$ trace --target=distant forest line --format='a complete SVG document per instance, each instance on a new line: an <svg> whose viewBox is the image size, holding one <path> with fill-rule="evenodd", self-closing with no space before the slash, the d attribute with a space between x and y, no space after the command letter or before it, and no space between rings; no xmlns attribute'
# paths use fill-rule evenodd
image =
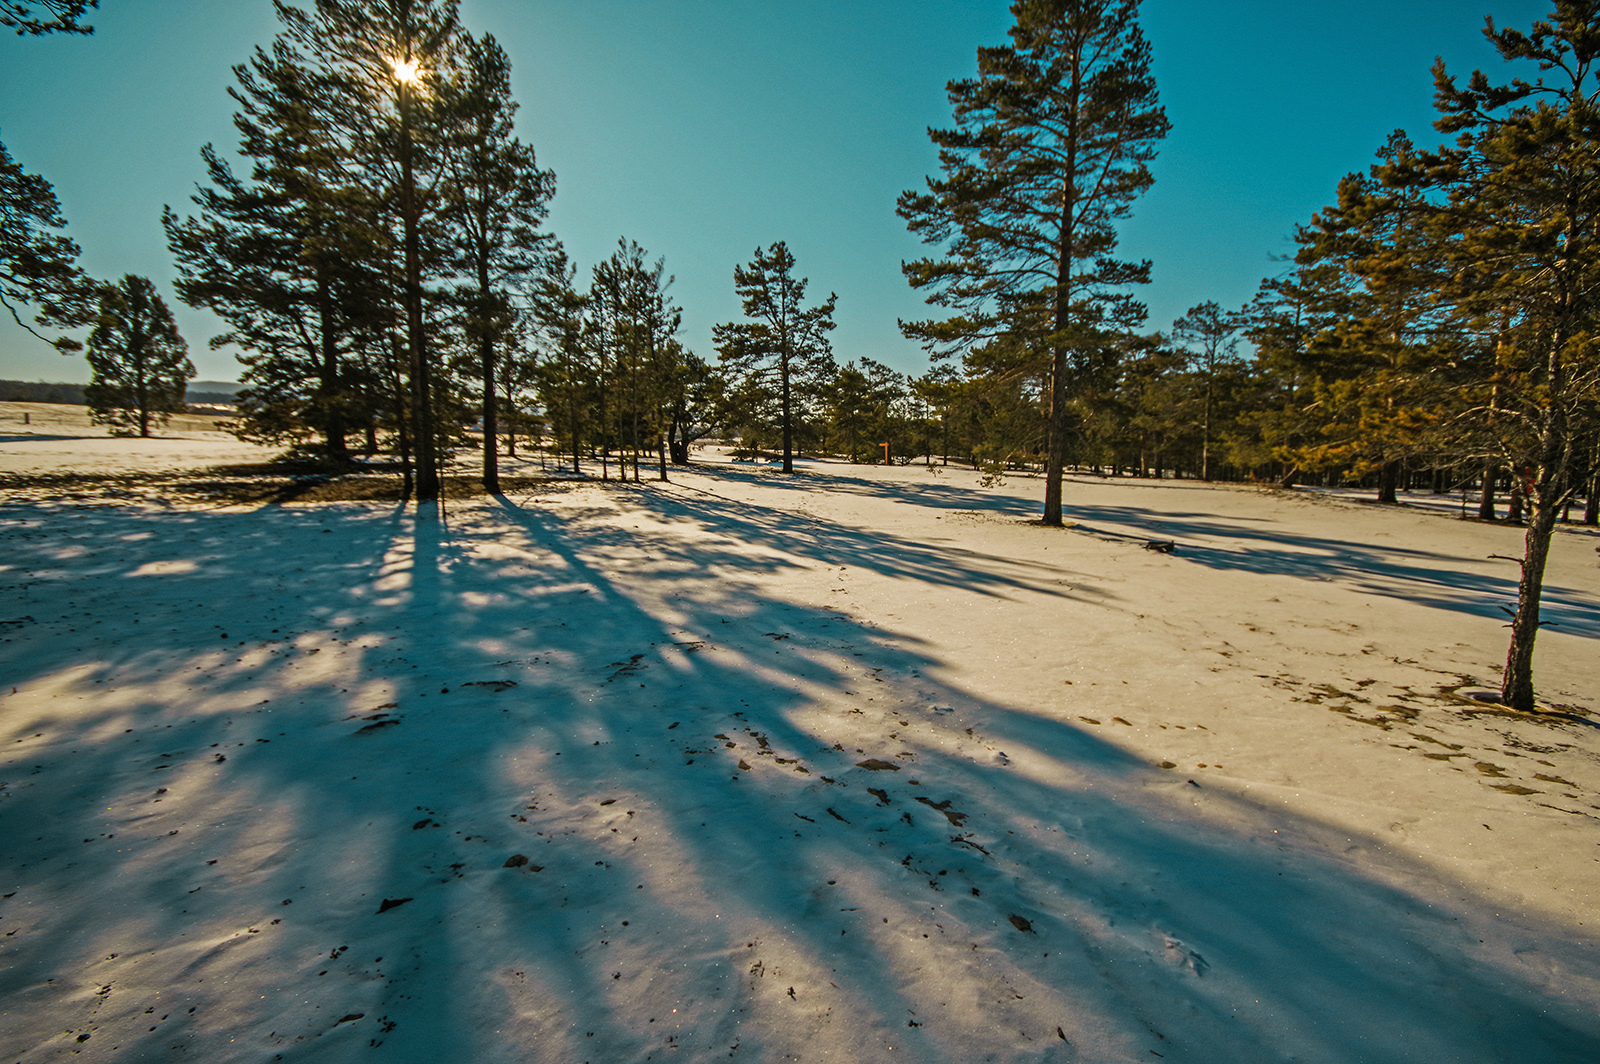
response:
<svg viewBox="0 0 1600 1064"><path fill-rule="evenodd" d="M83 384L0 380L0 401L11 402L30 402L87 405ZM186 390L184 398L187 404L214 405L232 405L236 398L230 391ZM202 382L208 384L214 384L218 382Z"/></svg>

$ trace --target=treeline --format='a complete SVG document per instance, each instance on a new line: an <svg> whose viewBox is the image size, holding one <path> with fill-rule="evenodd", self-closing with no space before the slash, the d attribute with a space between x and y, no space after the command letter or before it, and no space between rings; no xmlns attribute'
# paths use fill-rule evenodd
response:
<svg viewBox="0 0 1600 1064"><path fill-rule="evenodd" d="M454 0L372 3L320 0L307 11L280 5L281 34L234 71L243 174L214 146L203 150L207 178L188 217L168 208L162 219L179 267L178 296L223 317L230 329L212 343L242 348L244 387L237 396L242 434L338 465L361 453L395 452L418 500L437 496L440 466L461 450L481 450L485 486L497 491L499 455L533 444L577 470L633 477L689 460L693 442L713 433L736 436L747 454L782 453L787 469L800 449L865 457L911 450L913 389L903 377L869 360L838 368L827 341L835 299L807 307L793 256L780 241L734 272L747 319L717 327L717 351L708 357L688 350L679 339L681 316L663 260L626 238L584 277L545 223L557 179L514 134L509 60L491 36L475 36L460 24Z"/></svg>
<svg viewBox="0 0 1600 1064"><path fill-rule="evenodd" d="M85 405L84 386L80 384L35 382L0 380L0 401Z"/></svg>

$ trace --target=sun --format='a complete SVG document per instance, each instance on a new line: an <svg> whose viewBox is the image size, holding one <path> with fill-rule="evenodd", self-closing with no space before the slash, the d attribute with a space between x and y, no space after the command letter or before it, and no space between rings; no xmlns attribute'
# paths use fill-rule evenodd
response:
<svg viewBox="0 0 1600 1064"><path fill-rule="evenodd" d="M418 61L410 58L402 59L389 59L395 77L399 82L410 85L417 84L420 80L420 65Z"/></svg>

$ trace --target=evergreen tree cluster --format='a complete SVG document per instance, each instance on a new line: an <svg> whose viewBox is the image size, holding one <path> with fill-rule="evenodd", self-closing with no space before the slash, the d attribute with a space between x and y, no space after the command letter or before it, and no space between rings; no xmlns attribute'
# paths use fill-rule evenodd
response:
<svg viewBox="0 0 1600 1064"><path fill-rule="evenodd" d="M944 175L901 197L900 214L941 254L905 265L908 280L952 316L901 325L936 355L960 362L926 384L942 422L941 445L992 469L1031 468L1045 473L1044 523L1060 524L1061 473L1069 463L1143 476L1372 483L1382 501L1395 502L1400 485L1478 492L1478 516L1496 518L1496 491L1510 492L1510 517L1528 526L1502 697L1518 709L1532 709L1531 661L1551 533L1580 497L1593 525L1600 486L1600 110L1600 0L1556 0L1554 13L1525 32L1486 24L1485 35L1504 60L1539 72L1502 81L1476 70L1463 86L1441 62L1434 68L1439 131L1456 139L1430 152L1393 133L1369 168L1340 182L1337 201L1299 228L1293 264L1236 311L1209 301L1192 308L1164 334L1143 332L1145 309L1119 289L1148 279L1149 264L1116 263L1114 223L1149 184L1154 142L1166 133L1133 0L1016 0L1012 47L979 50L979 79L949 83L956 129L932 130Z"/></svg>

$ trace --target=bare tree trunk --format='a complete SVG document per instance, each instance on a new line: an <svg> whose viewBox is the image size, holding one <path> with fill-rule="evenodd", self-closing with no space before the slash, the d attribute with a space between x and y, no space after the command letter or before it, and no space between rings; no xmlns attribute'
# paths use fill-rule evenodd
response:
<svg viewBox="0 0 1600 1064"><path fill-rule="evenodd" d="M1490 463L1484 467L1482 474L1482 482L1478 512L1479 520L1492 521L1496 518L1495 484L1499 474L1499 469Z"/></svg>

